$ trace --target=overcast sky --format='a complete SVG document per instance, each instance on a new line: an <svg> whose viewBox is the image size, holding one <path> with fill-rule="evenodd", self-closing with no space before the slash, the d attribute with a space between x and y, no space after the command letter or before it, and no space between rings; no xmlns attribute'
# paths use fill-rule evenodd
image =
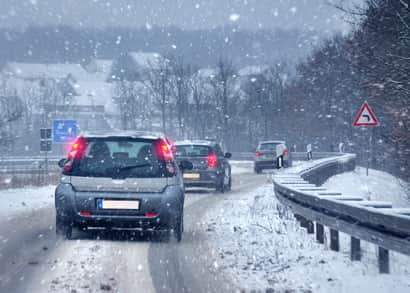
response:
<svg viewBox="0 0 410 293"><path fill-rule="evenodd" d="M173 25L186 29L210 28L230 24L234 24L242 28L253 29L263 28L267 29L278 28L312 28L318 30L348 30L349 26L342 18L342 13L326 3L330 1L343 2L347 5L354 2L361 4L362 0L0 0L0 27L25 27L32 24L42 25L49 24L66 24L76 26L94 27L113 26L145 26L149 28L154 25L162 26Z"/></svg>

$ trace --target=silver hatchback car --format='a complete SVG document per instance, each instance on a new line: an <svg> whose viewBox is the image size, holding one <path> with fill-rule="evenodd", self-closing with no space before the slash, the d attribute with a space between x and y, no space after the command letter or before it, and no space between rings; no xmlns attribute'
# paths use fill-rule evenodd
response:
<svg viewBox="0 0 410 293"><path fill-rule="evenodd" d="M255 153L254 168L255 173L259 174L265 169L277 169L283 167L288 167L292 166L292 162L291 158L290 153L284 141L261 141L258 145Z"/></svg>
<svg viewBox="0 0 410 293"><path fill-rule="evenodd" d="M180 169L192 169L192 163L182 161L178 167L174 159L173 150L169 140L161 135L130 132L106 134L85 134L78 137L71 147L67 159L63 159L58 163L63 169L61 181L55 192L56 224L56 233L70 239L74 228L85 230L90 227L119 228L134 228L172 231L178 241L181 240L183 229L184 188Z"/></svg>

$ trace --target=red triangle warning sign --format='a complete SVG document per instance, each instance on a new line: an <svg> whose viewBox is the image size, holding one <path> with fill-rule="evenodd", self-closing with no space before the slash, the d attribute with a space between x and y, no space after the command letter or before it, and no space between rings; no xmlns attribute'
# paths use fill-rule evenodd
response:
<svg viewBox="0 0 410 293"><path fill-rule="evenodd" d="M370 106L366 101L361 107L353 123L353 126L379 126L380 124L377 118L372 110Z"/></svg>

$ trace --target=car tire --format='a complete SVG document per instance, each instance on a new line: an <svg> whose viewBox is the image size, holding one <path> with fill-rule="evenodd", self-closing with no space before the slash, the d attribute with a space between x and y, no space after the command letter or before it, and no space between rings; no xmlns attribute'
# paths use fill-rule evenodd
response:
<svg viewBox="0 0 410 293"><path fill-rule="evenodd" d="M223 193L225 192L224 176L226 175L222 174L221 175L218 179L218 183L216 185L216 191Z"/></svg>
<svg viewBox="0 0 410 293"><path fill-rule="evenodd" d="M71 223L60 216L58 214L56 217L56 225L55 227L56 231L56 235L64 238L69 240L72 239L73 232L73 228Z"/></svg>
<svg viewBox="0 0 410 293"><path fill-rule="evenodd" d="M254 170L256 174L261 174L262 173L262 169L261 169L257 167L255 167Z"/></svg>
<svg viewBox="0 0 410 293"><path fill-rule="evenodd" d="M230 191L232 187L232 182L231 169L229 169L229 178L228 183L225 187L226 192L227 191Z"/></svg>
<svg viewBox="0 0 410 293"><path fill-rule="evenodd" d="M175 225L173 230L174 234L174 236L177 242L179 242L182 240L182 236L184 229L184 225L183 212L181 212L181 214L178 218Z"/></svg>

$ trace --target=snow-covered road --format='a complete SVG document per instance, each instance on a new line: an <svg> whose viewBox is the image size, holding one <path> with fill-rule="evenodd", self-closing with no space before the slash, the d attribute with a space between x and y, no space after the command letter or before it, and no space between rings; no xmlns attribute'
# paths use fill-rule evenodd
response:
<svg viewBox="0 0 410 293"><path fill-rule="evenodd" d="M18 189L0 192L0 198L3 212L0 219L0 292L32 292L36 293L51 292L187 292L221 292L230 283L215 273L213 265L210 261L212 253L206 241L206 223L201 220L204 213L220 201L224 200L229 195L203 190L191 190L186 195L184 240L180 243L165 243L150 235L140 235L129 232L107 233L78 233L78 240L64 241L55 237L54 227L53 186L49 187ZM234 169L235 176L233 189L230 195L253 190L265 182L265 178Z"/></svg>
<svg viewBox="0 0 410 293"><path fill-rule="evenodd" d="M190 190L186 195L184 240L180 243L165 243L150 235L142 235L122 232L112 233L80 233L77 240L67 241L56 239L54 229L53 186L0 191L0 292L42 292L233 292L237 290L257 290L264 291L270 288L278 292L410 292L410 258L392 254L392 275L378 275L374 247L363 243L364 257L362 262L352 263L348 257L348 238L341 236L342 253L336 253L316 243L313 237L307 235L290 214L279 214L273 192L270 174L252 175L252 162L234 162L233 172L234 176L233 191L223 194L202 190ZM325 185L330 188L346 191L359 187L362 192L376 198L386 200L388 196L396 205L406 205L406 198L391 199L406 192L404 184L394 180L390 175L372 170L370 178L363 178L365 172L359 168L356 172L343 174L330 179Z"/></svg>

